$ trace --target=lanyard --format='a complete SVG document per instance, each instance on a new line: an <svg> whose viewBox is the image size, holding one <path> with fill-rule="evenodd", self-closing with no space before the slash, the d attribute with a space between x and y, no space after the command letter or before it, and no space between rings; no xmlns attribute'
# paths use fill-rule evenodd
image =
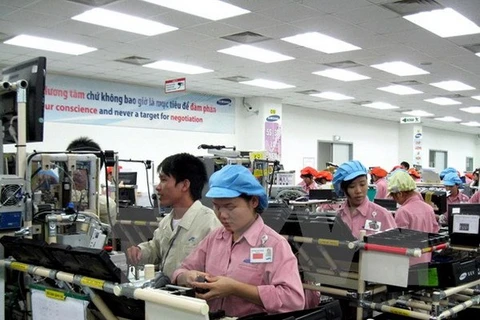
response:
<svg viewBox="0 0 480 320"><path fill-rule="evenodd" d="M163 272L163 269L165 265L168 255L179 233L181 228L178 224L176 228L176 232L174 235L171 239L169 245L169 246L164 256L163 258L162 256L162 262L159 270Z"/></svg>

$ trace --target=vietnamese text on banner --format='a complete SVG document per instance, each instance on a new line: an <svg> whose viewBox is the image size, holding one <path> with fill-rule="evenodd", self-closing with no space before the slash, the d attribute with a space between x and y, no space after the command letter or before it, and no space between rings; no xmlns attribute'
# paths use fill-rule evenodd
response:
<svg viewBox="0 0 480 320"><path fill-rule="evenodd" d="M235 102L233 98L196 93L182 93L165 95L162 88L155 88L74 77L55 75L48 75L46 80L45 99L45 121L95 125L133 127L174 130L234 134L235 129Z"/></svg>

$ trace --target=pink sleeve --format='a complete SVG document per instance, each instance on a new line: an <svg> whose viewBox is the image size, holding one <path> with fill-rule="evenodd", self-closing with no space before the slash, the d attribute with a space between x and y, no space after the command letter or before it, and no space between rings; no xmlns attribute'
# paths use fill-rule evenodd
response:
<svg viewBox="0 0 480 320"><path fill-rule="evenodd" d="M382 227L383 232L384 231L390 229L397 228L397 225L393 216L390 212L384 209L382 212L383 212L385 217L384 218L385 223L384 224Z"/></svg>
<svg viewBox="0 0 480 320"><path fill-rule="evenodd" d="M405 229L409 228L410 224L410 223L407 212L401 208L400 208L396 211L395 216L395 222L398 228L405 228Z"/></svg>
<svg viewBox="0 0 480 320"><path fill-rule="evenodd" d="M303 288L298 269L297 260L293 254L289 245L286 241L281 240L274 248L273 258L274 262L266 268L266 276L269 284L258 286L259 296L267 313L275 313L299 310L303 309L305 304L305 300Z"/></svg>
<svg viewBox="0 0 480 320"><path fill-rule="evenodd" d="M204 272L205 270L206 253L208 249L209 245L209 238L212 238L208 236L202 240L198 245L183 261L180 267L176 270L174 272L171 279L172 283L176 283L176 281L179 275L187 271L193 270L202 271Z"/></svg>
<svg viewBox="0 0 480 320"><path fill-rule="evenodd" d="M480 200L480 191L478 191L469 199L469 203L480 203L479 198Z"/></svg>
<svg viewBox="0 0 480 320"><path fill-rule="evenodd" d="M377 184L377 191L375 197L377 199L385 199L387 195L387 188L386 184L382 183L378 183L380 184Z"/></svg>

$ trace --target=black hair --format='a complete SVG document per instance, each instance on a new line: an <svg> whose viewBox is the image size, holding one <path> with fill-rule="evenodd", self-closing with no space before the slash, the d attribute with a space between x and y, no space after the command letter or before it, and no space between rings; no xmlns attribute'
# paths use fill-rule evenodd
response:
<svg viewBox="0 0 480 320"><path fill-rule="evenodd" d="M204 186L208 180L206 169L204 163L199 158L187 153L178 153L170 156L166 158L158 165L157 170L158 173L162 173L175 179L176 183L186 180L190 180L190 186L189 190L191 196L194 201L201 199Z"/></svg>
<svg viewBox="0 0 480 320"><path fill-rule="evenodd" d="M240 193L239 198L241 198L248 202L254 197L253 195L241 194ZM264 209L260 207L260 203L259 204L255 209L255 211L258 215L259 214L263 213ZM260 198L259 201L260 202Z"/></svg>
<svg viewBox="0 0 480 320"><path fill-rule="evenodd" d="M103 166L103 155L102 150L98 143L91 139L85 136L82 136L70 142L70 143L67 147L66 151L91 151L95 152L96 156L101 159L101 169Z"/></svg>
<svg viewBox="0 0 480 320"><path fill-rule="evenodd" d="M403 161L399 164L402 166L406 168L406 170L410 169L410 166L408 162L404 161Z"/></svg>
<svg viewBox="0 0 480 320"><path fill-rule="evenodd" d="M367 177L367 175L366 174L362 174L350 180L346 180L342 181L340 186L342 191L344 192L347 197L348 195L348 194L347 190L350 184L352 184L354 180L360 177Z"/></svg>
<svg viewBox="0 0 480 320"><path fill-rule="evenodd" d="M301 178L305 177L308 178L313 179L313 175L311 174L304 174L300 176Z"/></svg>

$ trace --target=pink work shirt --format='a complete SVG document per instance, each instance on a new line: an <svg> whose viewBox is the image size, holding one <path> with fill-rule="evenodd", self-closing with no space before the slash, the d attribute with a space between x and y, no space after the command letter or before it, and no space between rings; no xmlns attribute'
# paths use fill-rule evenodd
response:
<svg viewBox="0 0 480 320"><path fill-rule="evenodd" d="M447 197L447 210L444 214L444 218L446 223L448 222L448 205L453 204L464 203L468 203L470 199L468 196L459 191L457 195L457 196L454 197L451 195Z"/></svg>
<svg viewBox="0 0 480 320"><path fill-rule="evenodd" d="M319 189L319 185L318 187L317 183L313 182L309 185L307 186L305 182L302 180L298 185L302 187L302 188L307 194L307 195L309 194L309 190L314 190Z"/></svg>
<svg viewBox="0 0 480 320"><path fill-rule="evenodd" d="M385 178L378 179L380 180L375 181L376 189L375 199L386 199L387 197L388 192L387 189L387 182Z"/></svg>
<svg viewBox="0 0 480 320"><path fill-rule="evenodd" d="M398 208L395 214L395 221L399 229L400 228L408 229L430 233L438 233L439 228L433 208L425 202L419 193L415 192L415 194L406 200L400 208ZM418 258L410 258L410 265L412 265L431 261L431 253L426 253Z"/></svg>
<svg viewBox="0 0 480 320"><path fill-rule="evenodd" d="M352 212L348 205L348 200L343 204L338 213L347 226L350 228L354 237L359 238L360 232L361 230L365 229L365 225L368 219L374 221L381 223L380 230L377 231L383 231L397 227L392 214L382 207L370 201L366 196L361 205ZM375 231L367 230L367 235L375 233Z"/></svg>
<svg viewBox="0 0 480 320"><path fill-rule="evenodd" d="M189 270L195 270L205 272L213 276L226 276L241 282L257 286L258 291L263 307L233 295L222 298L213 299L208 301L211 311L224 310L227 316L238 317L260 312L275 313L286 312L304 309L305 299L296 259L286 239L264 224L263 219L259 216L246 232L234 244L232 240L232 233L221 227L211 232L183 262L180 268L173 273L174 282L180 274ZM272 248L272 263L250 263L250 249L262 247L262 238L268 238L263 247Z"/></svg>
<svg viewBox="0 0 480 320"><path fill-rule="evenodd" d="M471 203L478 203L476 204L480 203L480 193L478 190L469 200L468 202Z"/></svg>

